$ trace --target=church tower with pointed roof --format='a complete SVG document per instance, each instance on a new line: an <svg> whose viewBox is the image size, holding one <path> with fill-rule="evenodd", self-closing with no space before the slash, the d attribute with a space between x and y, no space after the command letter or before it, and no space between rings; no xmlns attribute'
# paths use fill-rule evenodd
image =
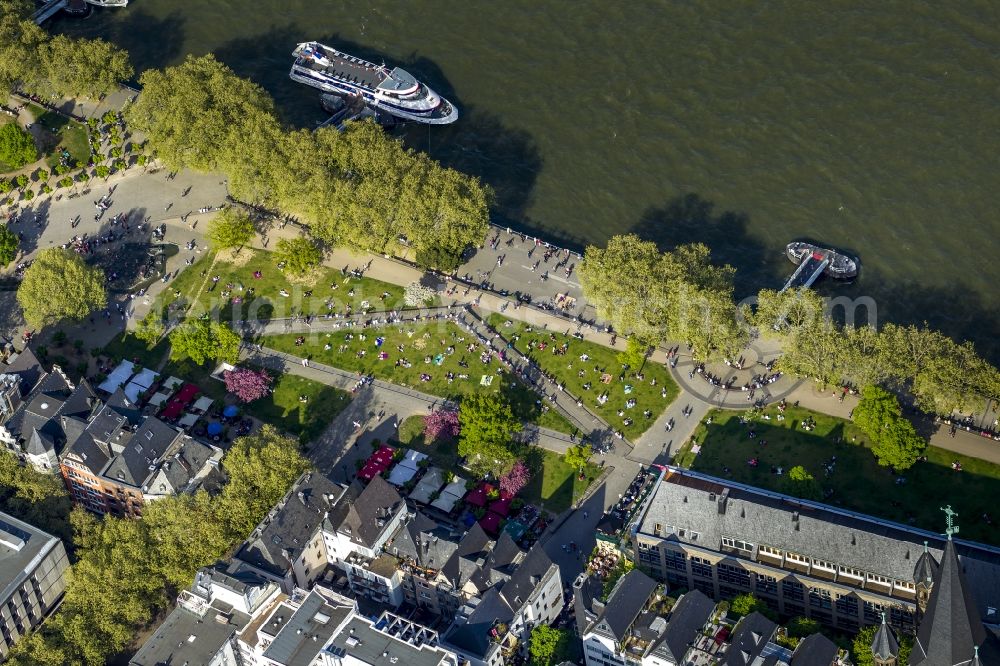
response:
<svg viewBox="0 0 1000 666"><path fill-rule="evenodd" d="M885 614L883 612L882 617L882 623L872 640L871 648L873 659L875 666L896 666L899 653L899 647L898 642L892 630L886 622Z"/></svg>
<svg viewBox="0 0 1000 666"><path fill-rule="evenodd" d="M928 542L924 540L924 549L915 566L913 578L916 594L916 602L919 614L922 615L926 610L934 580L939 564L931 554L928 548Z"/></svg>
<svg viewBox="0 0 1000 666"><path fill-rule="evenodd" d="M993 635L986 632L967 583L953 541L953 535L960 531L954 520L957 514L948 506L943 509L947 518L946 541L940 564L934 572L933 581L925 612L919 623L915 641L909 661L911 666L967 666L983 659L989 663L993 663L1000 654L999 642Z"/></svg>

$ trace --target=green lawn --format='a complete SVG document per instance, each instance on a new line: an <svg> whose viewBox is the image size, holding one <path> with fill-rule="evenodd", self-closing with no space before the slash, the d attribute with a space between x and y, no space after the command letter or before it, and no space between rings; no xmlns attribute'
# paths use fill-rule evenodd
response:
<svg viewBox="0 0 1000 666"><path fill-rule="evenodd" d="M296 345L297 334L268 335L261 341L265 346L300 357L308 356L311 360L350 371L374 375L383 380L441 397L458 400L465 395L480 390L483 376L491 379L489 387L503 391L512 404L515 414L523 421L536 423L561 432L572 433L574 429L571 424L539 398L536 393L501 368L498 360L491 357L486 365L479 359L484 348L475 337L467 333L451 322L413 323L364 331L357 329L307 335L304 345ZM379 352L387 353L388 359L379 360ZM421 381L421 374L429 375L430 381ZM410 368L398 363L408 360Z"/></svg>
<svg viewBox="0 0 1000 666"><path fill-rule="evenodd" d="M60 114L46 110L34 104L28 104L35 123L45 128L50 134L49 140L40 148L45 155L48 167L50 171L60 164L60 153L63 148L71 154L71 165L79 161L86 164L91 154L88 130L85 125L72 120Z"/></svg>
<svg viewBox="0 0 1000 666"><path fill-rule="evenodd" d="M532 479L519 496L526 502L536 504L553 513L558 513L570 507L573 501L583 493L600 473L600 467L589 463L584 472L584 479L579 479L572 468L564 463L561 456L551 451L532 446L528 448L525 461L533 471ZM464 472L459 467L460 458L457 452L457 441L450 439L441 439L428 444L423 433L423 416L417 415L405 419L399 426L399 440L402 445L430 455L436 465L461 476Z"/></svg>
<svg viewBox="0 0 1000 666"><path fill-rule="evenodd" d="M216 311L222 320L259 319L263 320L301 314L326 314L328 301L337 311L343 313L349 303L356 313L366 300L376 311L403 308L403 287L368 278L344 277L340 270L323 266L316 269L314 284L297 284L276 268L273 252L243 249L242 253L251 253L251 258L242 266L217 260L213 268L214 253L207 253L192 266L181 272L155 302L154 312L170 306L172 315L185 314L189 307L195 312ZM215 275L221 278L213 290L212 279ZM291 296L285 297L279 293L284 288ZM240 299L240 303L234 304L232 299ZM253 277L258 270L261 278Z"/></svg>
<svg viewBox="0 0 1000 666"><path fill-rule="evenodd" d="M424 426L423 415L414 415L405 419L399 424L398 440L401 445L425 453L433 458L435 465L462 476L463 472L459 466L460 457L457 451L457 440L450 438L439 438L429 443L423 432Z"/></svg>
<svg viewBox="0 0 1000 666"><path fill-rule="evenodd" d="M794 465L802 465L818 480L825 494L832 492L825 501L831 504L939 532L944 524L940 507L950 503L959 514L963 538L1000 545L1000 514L992 504L1000 494L1000 466L933 447L926 449L927 459L901 474L905 481L901 484L888 468L878 466L861 433L848 421L798 408L788 407L784 421L777 421L778 409L772 406L763 413L772 417L769 421L759 419L748 425L738 422L743 412L717 411L710 414L711 424L701 423L692 439L703 447L697 456L686 446L676 460L677 464L710 474L768 489L785 491L784 477L773 474L772 467L782 467L785 472ZM801 429L802 420L812 417L817 426L809 433ZM961 461L963 472L951 470L951 462ZM834 455L837 459L831 473L827 474L826 467ZM985 513L991 513L995 524L990 526L983 518ZM751 457L760 460L756 469L746 464ZM753 440L748 435L751 426L757 436Z"/></svg>
<svg viewBox="0 0 1000 666"><path fill-rule="evenodd" d="M104 347L103 353L116 361L125 360L132 361L155 370L162 361L170 345L165 339L152 348L129 332L124 332L115 338Z"/></svg>
<svg viewBox="0 0 1000 666"><path fill-rule="evenodd" d="M600 474L600 467L590 462L584 470L584 477L580 479L574 468L566 464L560 455L552 451L532 446L527 462L533 473L532 479L525 488L521 495L526 502L538 504L548 511L557 514L570 507L573 501L582 495L590 485Z"/></svg>
<svg viewBox="0 0 1000 666"><path fill-rule="evenodd" d="M488 319L489 324L514 344L517 349L531 358L541 369L564 384L569 392L580 399L614 428L621 430L627 438L634 439L640 436L675 398L679 390L665 366L648 361L641 369L642 380L634 369L625 370L618 360L616 350L592 342L579 340L569 335L531 327L525 323L510 320L498 314L492 314ZM601 378L606 374L612 376L609 384L602 383ZM605 393L608 399L603 405L598 402L598 397ZM630 409L625 405L630 398L636 401ZM631 419L631 425L625 425L624 419ZM626 394L626 386L631 386L631 392ZM565 345L566 352L557 354Z"/></svg>
<svg viewBox="0 0 1000 666"><path fill-rule="evenodd" d="M298 436L303 443L309 442L317 438L332 421L350 402L351 396L346 392L306 378L288 374L284 374L277 379L270 395L246 405L247 411L257 418ZM307 398L306 403L299 400L303 395Z"/></svg>

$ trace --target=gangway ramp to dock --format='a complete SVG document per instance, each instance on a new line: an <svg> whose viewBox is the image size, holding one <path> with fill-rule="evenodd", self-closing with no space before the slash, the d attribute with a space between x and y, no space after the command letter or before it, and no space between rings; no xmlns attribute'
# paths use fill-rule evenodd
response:
<svg viewBox="0 0 1000 666"><path fill-rule="evenodd" d="M32 14L31 20L40 25L49 19L64 8L69 4L69 0L49 0Z"/></svg>
<svg viewBox="0 0 1000 666"><path fill-rule="evenodd" d="M827 268L830 263L829 257L819 252L813 252L802 260L802 261L781 290L781 292L791 289L807 288L811 286Z"/></svg>

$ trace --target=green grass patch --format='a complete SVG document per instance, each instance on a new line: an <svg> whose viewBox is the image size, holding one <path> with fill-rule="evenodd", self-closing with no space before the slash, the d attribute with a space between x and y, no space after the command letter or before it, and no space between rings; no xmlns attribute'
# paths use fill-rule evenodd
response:
<svg viewBox="0 0 1000 666"><path fill-rule="evenodd" d="M39 150L46 156L46 162L50 171L60 164L62 150L69 151L71 167L78 161L86 164L91 154L88 130L86 126L65 116L42 108L34 104L29 104L29 110L34 119L34 123L45 129L47 133Z"/></svg>
<svg viewBox="0 0 1000 666"><path fill-rule="evenodd" d="M468 473L461 469L459 463L461 459L457 451L458 441L454 438L441 438L428 442L423 432L424 428L423 415L414 415L405 419L399 424L398 441L401 445L429 455L437 466L450 471L464 478L468 478Z"/></svg>
<svg viewBox="0 0 1000 666"><path fill-rule="evenodd" d="M1000 495L1000 465L933 447L926 449L927 460L897 476L889 469L878 465L861 432L849 421L799 408L787 407L784 421L777 420L778 410L772 406L763 412L770 420L757 419L747 425L739 422L745 412L713 411L696 430L692 440L701 446L701 452L694 456L688 444L680 451L674 463L699 471L770 490L786 491L786 477L776 475L772 469L779 467L785 472L793 466L802 465L816 478L827 497L826 503L938 532L943 524L940 507L950 503L959 514L963 537L1000 546L1000 516L993 504ZM804 431L800 424L808 418L815 420L815 429ZM959 461L964 469L960 472L951 469L952 461ZM747 462L751 458L758 458L758 467L750 467ZM991 515L995 525L988 524L983 515ZM827 471L834 455L837 462ZM752 429L757 437L751 439L748 433Z"/></svg>
<svg viewBox="0 0 1000 666"><path fill-rule="evenodd" d="M584 468L582 479L575 469L564 462L562 456L552 451L532 446L526 461L532 471L533 477L520 495L526 502L538 504L548 511L557 514L569 508L575 500L581 496L600 473L600 468L591 462Z"/></svg>
<svg viewBox="0 0 1000 666"><path fill-rule="evenodd" d="M103 354L117 361L128 360L148 368L156 370L165 357L169 347L169 343L165 338L152 347L129 332L125 332L115 338L104 347Z"/></svg>
<svg viewBox="0 0 1000 666"><path fill-rule="evenodd" d="M321 266L305 282L291 279L279 270L272 252L244 248L240 253L250 253L249 260L240 265L217 260L212 267L215 253L208 253L193 265L180 273L154 303L154 312L168 309L171 317L191 313L213 312L223 320L257 319L262 320L299 315L324 315L332 305L334 311L343 314L348 305L357 313L365 302L376 310L402 309L404 288L367 277L357 278L342 274L341 270ZM215 275L220 278L214 289L212 279ZM281 290L285 290L290 296L281 296ZM253 277L257 271L261 278Z"/></svg>
<svg viewBox="0 0 1000 666"><path fill-rule="evenodd" d="M303 377L289 374L284 374L277 378L271 394L245 406L246 410L252 415L261 420L272 424L280 429L298 436L302 442L309 442L320 436L325 429L350 402L351 398L349 393ZM305 403L300 399L306 397Z"/></svg>
<svg viewBox="0 0 1000 666"><path fill-rule="evenodd" d="M573 427L532 390L501 368L498 361L490 356L485 364L480 358L485 349L476 338L448 320L388 326L370 330L352 329L306 335L304 345L296 345L298 334L285 334L265 337L262 342L265 346L299 357L308 356L311 360L350 371L373 375L386 381L437 396L459 401L464 396L476 391L497 389L503 392L512 405L515 415L522 421L535 423L566 433L573 433ZM492 379L485 387L481 384L484 376ZM431 377L427 382L421 379L422 373ZM386 353L387 359L379 360L379 353Z"/></svg>
<svg viewBox="0 0 1000 666"><path fill-rule="evenodd" d="M617 357L619 352L599 344L574 338L570 335L532 327L522 322L513 321L498 314L491 314L487 322L515 345L517 350L528 356L545 372L563 384L572 395L576 396L614 428L622 431L627 438L634 439L641 435L676 397L679 391L667 368L657 363L647 362L640 369L625 369ZM604 384L601 378L606 375L611 375L611 383ZM607 401L602 405L597 399L606 393ZM631 409L625 405L631 399L636 402ZM625 419L631 419L631 424L625 426ZM626 393L626 386L631 386L631 393Z"/></svg>

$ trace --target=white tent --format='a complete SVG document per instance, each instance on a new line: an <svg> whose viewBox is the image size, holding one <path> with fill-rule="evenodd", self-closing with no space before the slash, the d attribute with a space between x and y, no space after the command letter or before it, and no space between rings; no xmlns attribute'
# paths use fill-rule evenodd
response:
<svg viewBox="0 0 1000 666"><path fill-rule="evenodd" d="M215 400L207 396L202 396L196 401L192 407L193 410L198 411L203 413L207 411L211 407Z"/></svg>
<svg viewBox="0 0 1000 666"><path fill-rule="evenodd" d="M444 471L437 467L430 467L409 495L409 499L425 504L429 504L431 500L431 496L439 490L444 484Z"/></svg>
<svg viewBox="0 0 1000 666"><path fill-rule="evenodd" d="M130 383L134 383L145 389L152 386L159 374L147 368L142 368L141 371L132 378Z"/></svg>
<svg viewBox="0 0 1000 666"><path fill-rule="evenodd" d="M108 393L113 393L124 384L133 373L134 368L134 364L124 359L108 376L97 388Z"/></svg>
<svg viewBox="0 0 1000 666"><path fill-rule="evenodd" d="M150 398L149 403L152 407L157 407L164 403L169 399L169 394L161 392L157 392Z"/></svg>
<svg viewBox="0 0 1000 666"><path fill-rule="evenodd" d="M453 481L444 488L438 498L431 503L432 506L441 510L446 513L450 513L456 504L466 493L465 480L459 477L455 477Z"/></svg>
<svg viewBox="0 0 1000 666"><path fill-rule="evenodd" d="M428 458L427 454L419 453L409 448L402 459L392 470L388 479L390 483L398 486L402 486L416 475L418 468L418 463L423 460Z"/></svg>
<svg viewBox="0 0 1000 666"><path fill-rule="evenodd" d="M163 389L167 391L172 391L179 387L184 383L182 379L172 376L163 382Z"/></svg>
<svg viewBox="0 0 1000 666"><path fill-rule="evenodd" d="M187 428L193 426L197 422L200 417L198 414L187 413L178 421L178 425L183 428Z"/></svg>

